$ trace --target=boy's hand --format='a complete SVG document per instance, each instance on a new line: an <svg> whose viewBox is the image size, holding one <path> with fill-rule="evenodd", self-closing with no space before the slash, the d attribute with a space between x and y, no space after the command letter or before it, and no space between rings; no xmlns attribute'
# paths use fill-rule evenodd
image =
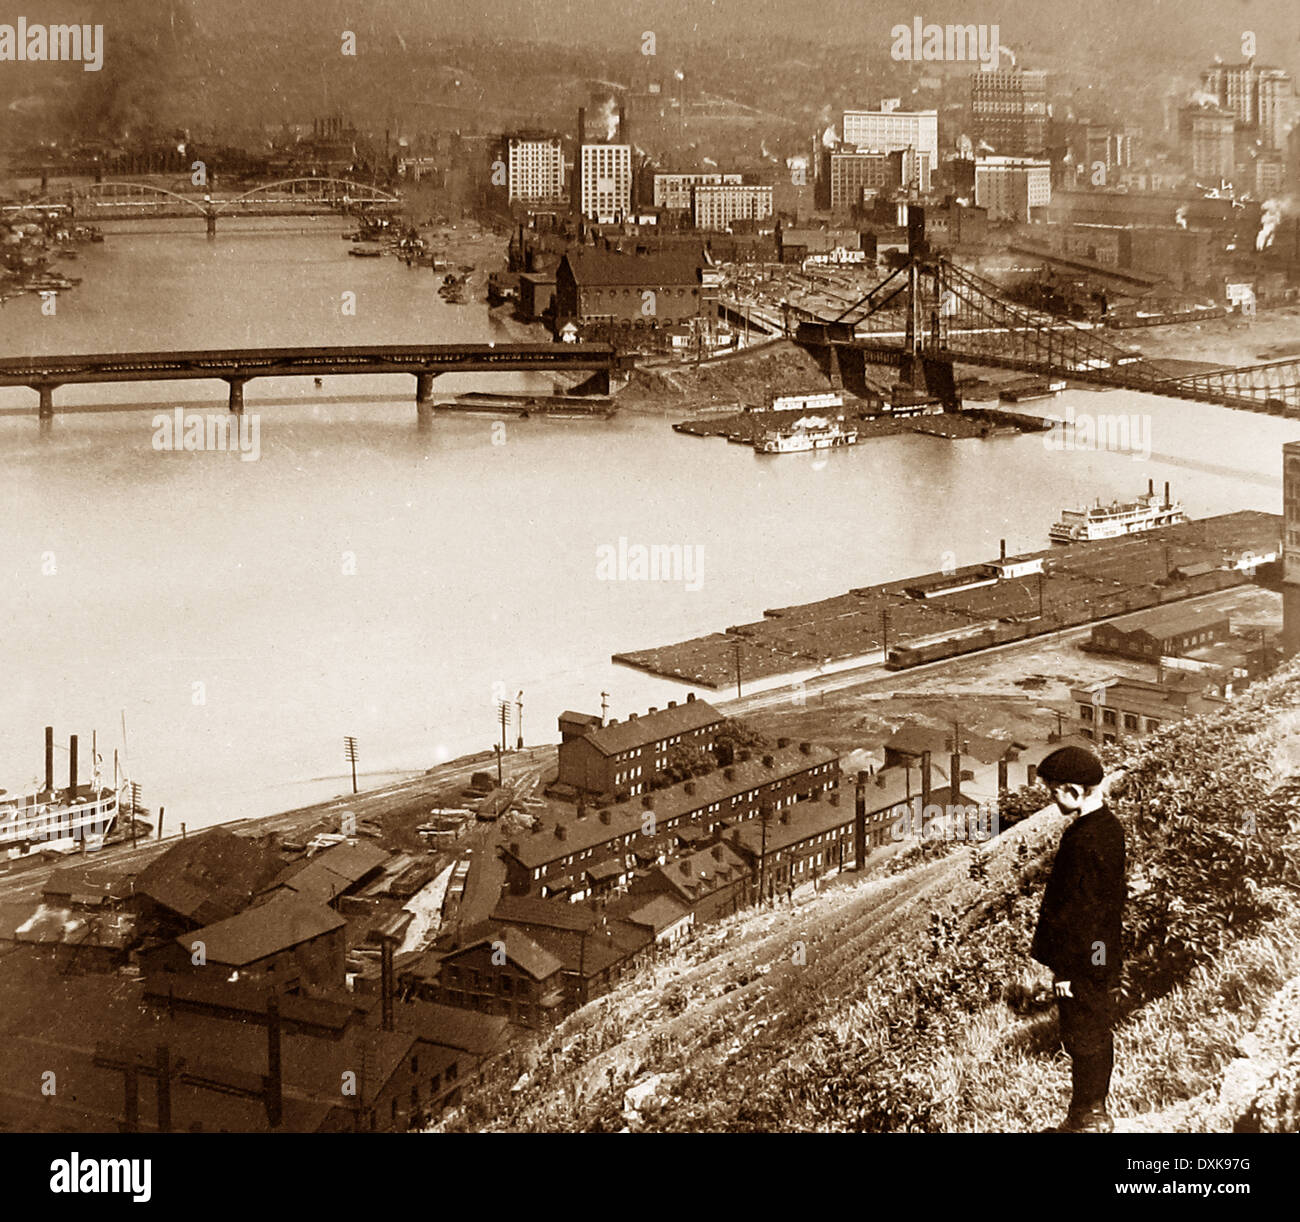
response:
<svg viewBox="0 0 1300 1222"><path fill-rule="evenodd" d="M1054 984L1054 989L1055 995L1059 998L1074 998L1071 988L1071 982L1067 980L1057 980Z"/></svg>

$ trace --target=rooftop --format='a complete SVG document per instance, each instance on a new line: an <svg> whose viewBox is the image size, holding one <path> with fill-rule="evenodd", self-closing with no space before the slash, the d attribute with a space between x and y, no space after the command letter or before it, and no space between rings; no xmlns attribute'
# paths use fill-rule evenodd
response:
<svg viewBox="0 0 1300 1222"><path fill-rule="evenodd" d="M177 937L176 941L188 951L195 940L203 941L208 961L235 966L250 964L343 927L347 923L339 914L320 904L285 895L277 895L266 902L230 918Z"/></svg>
<svg viewBox="0 0 1300 1222"><path fill-rule="evenodd" d="M612 755L649 744L671 736L696 731L723 721L724 717L715 707L703 700L689 699L680 703L675 703L642 716L632 715L624 722L612 721L603 727L595 726L583 736L605 755ZM577 715L565 714L565 718Z"/></svg>

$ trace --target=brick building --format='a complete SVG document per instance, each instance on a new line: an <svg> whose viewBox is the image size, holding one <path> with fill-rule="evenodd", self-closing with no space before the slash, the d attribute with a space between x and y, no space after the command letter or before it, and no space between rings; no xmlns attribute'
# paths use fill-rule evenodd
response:
<svg viewBox="0 0 1300 1222"><path fill-rule="evenodd" d="M1203 680L1181 674L1161 682L1116 677L1094 686L1072 689L1075 712L1073 731L1092 741L1106 743L1141 737L1167 723L1225 707L1228 702L1224 699L1205 694Z"/></svg>
<svg viewBox="0 0 1300 1222"><path fill-rule="evenodd" d="M715 734L725 721L721 713L705 701L696 700L692 692L682 704L672 700L664 709L651 708L644 718L632 713L622 724L615 719L603 726L595 715L564 712L558 721L562 739L559 749L559 783L590 794L641 793L651 778L664 767L673 746L692 746L707 750L713 747Z"/></svg>
<svg viewBox="0 0 1300 1222"><path fill-rule="evenodd" d="M704 299L700 254L670 253L636 255L581 247L567 252L556 271L555 303L557 328L570 320L580 323L601 322L643 328L671 325L702 315Z"/></svg>
<svg viewBox="0 0 1300 1222"><path fill-rule="evenodd" d="M1230 639L1230 617L1224 612L1190 610L1173 607L1158 607L1124 616L1093 627L1089 642L1091 649L1154 662L1162 657L1176 657L1209 644Z"/></svg>

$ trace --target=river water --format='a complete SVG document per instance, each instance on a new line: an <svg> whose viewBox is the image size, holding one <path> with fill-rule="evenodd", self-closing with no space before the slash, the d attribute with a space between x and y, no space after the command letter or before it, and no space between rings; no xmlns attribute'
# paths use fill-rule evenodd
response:
<svg viewBox="0 0 1300 1222"><path fill-rule="evenodd" d="M0 482L0 783L17 790L40 774L42 726L98 739L108 769L126 723L129 766L149 806L166 805L168 832L271 812L347 789L343 735L358 737L362 777L424 767L496 741L495 701L523 691L525 741L555 741L561 709L597 710L605 690L613 717L685 696L686 688L610 664L610 654L721 630L775 607L995 555L1001 537L1012 551L1042 548L1061 507L1134 494L1169 479L1192 516L1281 507L1280 448L1300 427L1274 418L1123 393L1066 392L1046 410L1136 415L1136 453L1048 449L1041 436L952 443L904 435L824 455L771 456L672 433L667 419L623 414L609 422L445 416L418 432L410 376L256 380L247 387L247 413L258 422L258 457L155 448L158 415L175 407L224 414L223 382L63 387L57 401L116 409L63 415L42 435L29 389L0 390ZM0 352L6 355L212 347L508 340L482 304L448 305L435 293L440 277L387 260L348 259L337 222L228 223L211 243L190 223L122 228L68 269L85 279L45 317L36 298L11 299L0 311ZM701 566L675 580L609 580L598 558L621 543L688 547ZM540 375L439 378L437 391L550 386ZM356 294L355 316L341 310L347 292Z"/></svg>

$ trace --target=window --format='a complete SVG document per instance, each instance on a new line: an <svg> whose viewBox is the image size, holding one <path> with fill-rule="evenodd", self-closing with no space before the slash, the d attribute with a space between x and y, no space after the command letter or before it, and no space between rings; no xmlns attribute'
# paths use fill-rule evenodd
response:
<svg viewBox="0 0 1300 1222"><path fill-rule="evenodd" d="M1139 718L1134 714L1124 713L1124 729L1136 731L1139 730Z"/></svg>
<svg viewBox="0 0 1300 1222"><path fill-rule="evenodd" d="M1158 728L1161 723L1158 719L1147 717L1147 730L1152 731Z"/></svg>
<svg viewBox="0 0 1300 1222"><path fill-rule="evenodd" d="M429 1089L431 1095L436 1094L441 1084L441 1074L435 1074L430 1078Z"/></svg>
<svg viewBox="0 0 1300 1222"><path fill-rule="evenodd" d="M455 1081L458 1076L458 1063L452 1062L448 1067L446 1071L446 1079L448 1083Z"/></svg>
<svg viewBox="0 0 1300 1222"><path fill-rule="evenodd" d="M1116 711L1108 708L1103 710L1103 724L1107 726L1114 726L1117 724Z"/></svg>
<svg viewBox="0 0 1300 1222"><path fill-rule="evenodd" d="M1094 721L1094 712L1093 705L1088 705L1079 705L1079 711L1081 720L1088 722Z"/></svg>
<svg viewBox="0 0 1300 1222"><path fill-rule="evenodd" d="M413 1075L418 1075L418 1071L419 1059L418 1055L413 1055L411 1063L411 1071Z"/></svg>

